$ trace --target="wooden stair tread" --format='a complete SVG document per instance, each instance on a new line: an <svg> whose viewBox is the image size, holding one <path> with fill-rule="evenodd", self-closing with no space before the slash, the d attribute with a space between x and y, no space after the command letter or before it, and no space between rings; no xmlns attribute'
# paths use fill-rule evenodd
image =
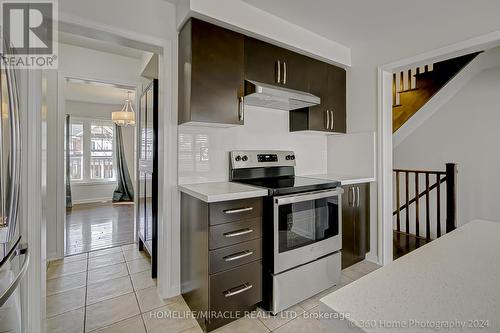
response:
<svg viewBox="0 0 500 333"><path fill-rule="evenodd" d="M419 90L419 88L412 88L410 89L402 90L398 92L399 94L413 92L417 90Z"/></svg>
<svg viewBox="0 0 500 333"><path fill-rule="evenodd" d="M394 260L430 242L424 238L414 235L396 231L393 231L393 254Z"/></svg>

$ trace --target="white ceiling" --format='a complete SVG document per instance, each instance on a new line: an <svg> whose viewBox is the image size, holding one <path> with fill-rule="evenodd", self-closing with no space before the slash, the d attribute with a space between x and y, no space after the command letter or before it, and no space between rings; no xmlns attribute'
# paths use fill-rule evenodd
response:
<svg viewBox="0 0 500 333"><path fill-rule="evenodd" d="M73 34L59 32L58 41L61 43L87 48L103 52L110 53L127 57L137 59L141 59L144 51L140 50L119 45L120 44L102 41Z"/></svg>
<svg viewBox="0 0 500 333"><path fill-rule="evenodd" d="M500 0L345 0L242 0L256 7L296 24L325 37L351 47L355 47L380 41L397 43L399 38L416 38L430 34L435 34L446 43L462 40L500 29Z"/></svg>
<svg viewBox="0 0 500 333"><path fill-rule="evenodd" d="M94 82L82 82L66 81L64 95L66 100L73 101L103 104L118 105L123 105L127 95L127 91L131 91L130 96L133 102L135 99L135 92L134 88L128 89L111 85Z"/></svg>

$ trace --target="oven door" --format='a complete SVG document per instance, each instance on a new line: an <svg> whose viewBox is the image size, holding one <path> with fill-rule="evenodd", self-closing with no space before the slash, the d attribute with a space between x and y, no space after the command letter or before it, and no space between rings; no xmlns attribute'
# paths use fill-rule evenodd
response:
<svg viewBox="0 0 500 333"><path fill-rule="evenodd" d="M342 246L341 241L341 214L342 206L341 202L342 188L337 188L333 190L319 191L276 197L274 199L274 274L275 274L312 261L324 256L340 250Z"/></svg>

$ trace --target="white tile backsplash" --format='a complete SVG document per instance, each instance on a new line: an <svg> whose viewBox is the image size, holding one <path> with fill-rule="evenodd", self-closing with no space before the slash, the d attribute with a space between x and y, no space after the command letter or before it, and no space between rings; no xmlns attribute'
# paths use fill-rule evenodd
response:
<svg viewBox="0 0 500 333"><path fill-rule="evenodd" d="M289 113L285 111L246 106L245 111L245 125L227 128L222 128L191 126L180 126L178 132L178 154L179 166L178 170L179 184L183 184L218 181L227 181L229 176L229 151L239 149L259 149L294 150L297 158L296 175L325 173L327 169L327 163L326 152L327 140L325 135L312 133L297 133L289 132Z"/></svg>
<svg viewBox="0 0 500 333"><path fill-rule="evenodd" d="M327 166L329 174L343 176L356 176L362 178L376 178L376 139L375 132L360 132L350 134L329 136L327 140L327 149L328 159Z"/></svg>

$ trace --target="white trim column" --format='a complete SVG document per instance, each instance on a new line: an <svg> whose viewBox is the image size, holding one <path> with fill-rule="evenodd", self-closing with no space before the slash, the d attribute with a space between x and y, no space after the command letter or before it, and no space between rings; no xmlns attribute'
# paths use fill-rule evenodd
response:
<svg viewBox="0 0 500 333"><path fill-rule="evenodd" d="M46 146L44 146L46 135L44 131L46 124L46 103L43 99L43 87L41 70L19 71L21 120L22 128L22 158L21 213L21 226L20 231L23 237L24 241L28 243L31 254L27 272L21 284L21 306L23 314L23 332L37 333L42 332L44 328L43 321L45 317L45 310L46 252L46 225L45 212L43 208L46 187L44 173L46 173Z"/></svg>

